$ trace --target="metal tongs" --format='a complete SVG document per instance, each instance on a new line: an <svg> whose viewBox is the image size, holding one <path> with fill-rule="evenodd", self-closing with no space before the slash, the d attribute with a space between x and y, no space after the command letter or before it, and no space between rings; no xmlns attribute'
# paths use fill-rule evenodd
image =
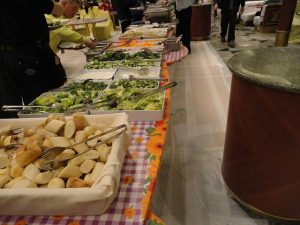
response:
<svg viewBox="0 0 300 225"><path fill-rule="evenodd" d="M0 136L4 136L3 135L7 136L11 136L19 134L23 132L22 128L14 128L4 131L0 132Z"/></svg>
<svg viewBox="0 0 300 225"><path fill-rule="evenodd" d="M181 34L182 35L178 36L175 42L176 43L177 43L182 39L183 35Z"/></svg>
<svg viewBox="0 0 300 225"><path fill-rule="evenodd" d="M4 135L5 136L12 136L17 135L23 132L23 129L21 128L14 128L4 131L0 132L0 137ZM11 144L0 146L0 148L4 149L8 150L6 149L11 149L19 146L23 144L17 143L13 143Z"/></svg>
<svg viewBox="0 0 300 225"><path fill-rule="evenodd" d="M32 109L30 110L37 108L37 109L42 108L47 108L51 109L51 108L53 109L57 107L51 106L37 106L21 105L3 105L1 108L2 111L17 112L24 110L28 110ZM47 113L49 112L41 111L37 111L43 113Z"/></svg>
<svg viewBox="0 0 300 225"><path fill-rule="evenodd" d="M51 170L59 168L65 166L69 160L70 160L92 150L93 149L89 149L73 156L65 159L60 160L56 160L55 157L60 153L66 149L72 149L73 147L100 137L113 133L113 135L99 142L94 146L98 146L105 143L109 142L118 137L122 134L127 131L127 125L123 124L108 130L92 137L81 142L76 143L66 147L53 147L46 150L45 150L41 156L42 159L45 159L41 162L40 166L40 170Z"/></svg>
<svg viewBox="0 0 300 225"><path fill-rule="evenodd" d="M107 101L101 101L89 104L82 106L71 108L67 109L65 112L66 115L73 114L73 113L86 111L88 110L106 106L113 108L117 107L119 99L121 98L115 97L117 98L112 98L111 100ZM135 96L136 101L141 100L139 99L145 98L163 91L173 87L177 86L177 82L172 82L158 88L151 91L146 92L139 95Z"/></svg>

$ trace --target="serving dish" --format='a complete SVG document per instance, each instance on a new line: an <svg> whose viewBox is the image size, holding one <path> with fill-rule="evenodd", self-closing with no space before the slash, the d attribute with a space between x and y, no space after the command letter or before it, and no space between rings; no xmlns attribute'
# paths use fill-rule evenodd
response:
<svg viewBox="0 0 300 225"><path fill-rule="evenodd" d="M137 78L159 78L160 76L161 71L161 67L146 67L144 68L119 68L116 72L114 76L114 79L120 79L126 75L132 75Z"/></svg>
<svg viewBox="0 0 300 225"><path fill-rule="evenodd" d="M92 70L94 69L88 70L86 69L82 70L80 74L74 76L71 80L84 80L88 79L99 80L108 80L112 79L115 74L117 70L116 68L111 68L107 69L102 69Z"/></svg>
<svg viewBox="0 0 300 225"><path fill-rule="evenodd" d="M123 112L127 114L129 118L129 121L158 121L163 119L164 108L165 102L165 92L161 93L160 93L155 96L147 97L151 101L156 98L159 98L161 102L159 103L160 107L156 109L152 109L151 110L152 106L146 109L137 109L133 110L125 109L106 109L105 107L100 109L94 109L89 111L90 114L93 115L105 114ZM108 89L105 91L113 93L119 90L110 90ZM110 95L106 95L104 91L102 95L106 97ZM122 96L123 96L127 95L122 93L117 93ZM135 103L139 104L139 102L134 102L133 100L133 103ZM145 89L143 90L139 89L142 91L145 91Z"/></svg>
<svg viewBox="0 0 300 225"><path fill-rule="evenodd" d="M89 188L68 188L64 189L58 188L18 188L0 189L0 215L97 215L103 213L110 205L117 193L120 177L121 170L125 156L126 151L129 145L129 131L112 141L112 149L105 165L94 184ZM102 115L86 116L87 123L100 127L115 127L122 124L128 124L128 119L127 115L123 113L118 114ZM27 130L36 127L46 120L43 118L34 118L32 119L6 119L0 120L0 127L9 125L13 127L21 127Z"/></svg>
<svg viewBox="0 0 300 225"><path fill-rule="evenodd" d="M121 35L120 39L137 38L153 39L156 38L166 38L168 33L168 28L148 28L148 29L141 27L135 27L137 28L133 28L126 31Z"/></svg>

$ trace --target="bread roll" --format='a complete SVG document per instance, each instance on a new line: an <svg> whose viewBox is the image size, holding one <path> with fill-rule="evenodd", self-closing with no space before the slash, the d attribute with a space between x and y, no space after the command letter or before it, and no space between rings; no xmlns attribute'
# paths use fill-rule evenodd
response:
<svg viewBox="0 0 300 225"><path fill-rule="evenodd" d="M12 136L6 136L3 141L3 144L4 146L12 144Z"/></svg>
<svg viewBox="0 0 300 225"><path fill-rule="evenodd" d="M28 129L26 133L26 137L27 135L28 137L36 134L36 130L34 129Z"/></svg>
<svg viewBox="0 0 300 225"><path fill-rule="evenodd" d="M63 115L55 114L50 114L45 121L43 125L44 125L44 127L50 122L53 120L58 120L64 122L66 121L64 116Z"/></svg>
<svg viewBox="0 0 300 225"><path fill-rule="evenodd" d="M87 183L93 184L94 182L91 178L91 173L89 173L84 176L84 181L89 182Z"/></svg>
<svg viewBox="0 0 300 225"><path fill-rule="evenodd" d="M87 132L83 130L79 130L81 131L77 131L75 134L75 143L78 143L86 140L88 136Z"/></svg>
<svg viewBox="0 0 300 225"><path fill-rule="evenodd" d="M88 182L78 178L70 177L67 182L66 187L69 188L77 188L90 187L91 185L91 183L88 183Z"/></svg>
<svg viewBox="0 0 300 225"><path fill-rule="evenodd" d="M18 177L17 177L11 180L3 186L5 187L3 188L12 188L14 184L23 179L23 178L24 177L20 176Z"/></svg>
<svg viewBox="0 0 300 225"><path fill-rule="evenodd" d="M29 179L33 181L35 181L36 176L40 173L40 171L35 165L31 163L32 164L27 165L23 171L22 176Z"/></svg>
<svg viewBox="0 0 300 225"><path fill-rule="evenodd" d="M88 135L88 136L93 135L96 131L97 129L94 127L92 126L88 126L84 128L84 132L85 130L86 132Z"/></svg>
<svg viewBox="0 0 300 225"><path fill-rule="evenodd" d="M81 164L80 169L82 173L86 173L85 174L90 172L94 167L96 163L94 160L88 159L86 160Z"/></svg>
<svg viewBox="0 0 300 225"><path fill-rule="evenodd" d="M111 152L111 147L110 147L105 144L100 144L102 145L97 146L96 149L99 154L99 161L106 163L109 155Z"/></svg>
<svg viewBox="0 0 300 225"><path fill-rule="evenodd" d="M10 160L6 157L4 157L0 156L0 169L2 169L8 167L10 163Z"/></svg>
<svg viewBox="0 0 300 225"><path fill-rule="evenodd" d="M82 130L87 126L87 122L85 118L82 114L76 113L74 113L72 118L76 125L76 129L77 131Z"/></svg>
<svg viewBox="0 0 300 225"><path fill-rule="evenodd" d="M7 167L3 169L0 169L0 175L9 175L9 167Z"/></svg>
<svg viewBox="0 0 300 225"><path fill-rule="evenodd" d="M45 139L42 144L42 149L45 150L50 148L53 147L49 139Z"/></svg>
<svg viewBox="0 0 300 225"><path fill-rule="evenodd" d="M89 151L83 155L86 157L84 158L88 159L95 160L99 158L99 153L95 150L91 150Z"/></svg>
<svg viewBox="0 0 300 225"><path fill-rule="evenodd" d="M13 185L12 184L12 188L37 188L37 185L32 181L28 179L23 177L23 178L18 181Z"/></svg>
<svg viewBox="0 0 300 225"><path fill-rule="evenodd" d="M20 166L19 165L16 160L17 159L13 159L11 163L10 170L10 175L13 179L14 178L21 176L23 172L24 168Z"/></svg>
<svg viewBox="0 0 300 225"><path fill-rule="evenodd" d="M79 178L82 174L79 167L72 164L68 164L58 175L58 177L62 178L66 178L75 177Z"/></svg>
<svg viewBox="0 0 300 225"><path fill-rule="evenodd" d="M105 164L101 162L97 162L91 174L91 178L94 183L99 177L101 172L104 167Z"/></svg>
<svg viewBox="0 0 300 225"><path fill-rule="evenodd" d="M78 156L70 160L68 163L73 165L80 166L86 159L85 154Z"/></svg>
<svg viewBox="0 0 300 225"><path fill-rule="evenodd" d="M64 180L60 178L56 177L52 179L49 181L49 182L47 187L50 188L64 188L65 186Z"/></svg>
<svg viewBox="0 0 300 225"><path fill-rule="evenodd" d="M54 133L48 131L43 128L42 129L38 129L36 130L36 134L40 134L45 136L44 137L48 139L50 137L57 137L58 135Z"/></svg>
<svg viewBox="0 0 300 225"><path fill-rule="evenodd" d="M33 135L27 138L26 141L27 142L23 142L27 145L28 145L33 142L36 142L37 145L41 147L42 144L45 138L45 135L43 133L40 133Z"/></svg>
<svg viewBox="0 0 300 225"><path fill-rule="evenodd" d="M55 147L66 147L70 146L70 142L64 137L50 137L49 139L52 146Z"/></svg>
<svg viewBox="0 0 300 225"><path fill-rule="evenodd" d="M87 145L90 147L95 147L97 144L98 139L96 138L93 139L89 141L87 141ZM87 139L89 139L95 136L96 135L91 135L87 137L89 138Z"/></svg>
<svg viewBox="0 0 300 225"><path fill-rule="evenodd" d="M0 188L4 187L4 185L8 183L11 179L8 175L0 175Z"/></svg>
<svg viewBox="0 0 300 225"><path fill-rule="evenodd" d="M35 181L36 184L45 184L49 183L50 180L54 177L54 173L51 171L45 171L47 172L40 173L36 176Z"/></svg>
<svg viewBox="0 0 300 225"><path fill-rule="evenodd" d="M72 148L76 151L76 152L81 153L85 151L89 150L89 148L87 144L83 143L78 145L77 145Z"/></svg>
<svg viewBox="0 0 300 225"><path fill-rule="evenodd" d="M73 120L69 120L68 122L67 120L64 131L64 136L69 139L70 138L75 134L76 129L76 125L74 121Z"/></svg>
<svg viewBox="0 0 300 225"><path fill-rule="evenodd" d="M62 160L67 159L75 155L75 151L71 149L65 149L65 150L54 158L57 160Z"/></svg>
<svg viewBox="0 0 300 225"><path fill-rule="evenodd" d="M29 164L38 158L42 153L41 145L38 145L38 140L36 140L26 145L23 145L17 149L16 154L16 160L19 166L25 166Z"/></svg>

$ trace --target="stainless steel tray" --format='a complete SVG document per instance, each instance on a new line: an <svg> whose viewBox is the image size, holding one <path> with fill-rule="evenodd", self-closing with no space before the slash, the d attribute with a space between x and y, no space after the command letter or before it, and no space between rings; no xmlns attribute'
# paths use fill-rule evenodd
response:
<svg viewBox="0 0 300 225"><path fill-rule="evenodd" d="M115 74L113 78L114 79L120 79L123 75L127 75L130 74L136 77L137 78L160 78L161 71L161 67L147 67L143 68L119 68Z"/></svg>

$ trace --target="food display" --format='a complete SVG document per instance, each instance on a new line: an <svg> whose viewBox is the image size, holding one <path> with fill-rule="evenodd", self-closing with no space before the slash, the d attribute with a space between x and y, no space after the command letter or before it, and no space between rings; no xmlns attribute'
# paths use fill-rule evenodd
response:
<svg viewBox="0 0 300 225"><path fill-rule="evenodd" d="M162 46L165 40L166 39L150 39L144 40L132 39L128 39L130 40L125 40L117 42L112 43L111 48L118 48L122 47L133 48L139 47L140 48L149 48L157 46Z"/></svg>
<svg viewBox="0 0 300 225"><path fill-rule="evenodd" d="M109 106L105 106L97 108L97 110L161 110L163 105L163 101L164 95L160 93L144 98L139 98L139 96L146 91L144 90L132 88L130 89L118 88L116 89L106 89L102 94L99 100L100 101L106 102L112 99L117 98L117 102L116 106L113 107Z"/></svg>
<svg viewBox="0 0 300 225"><path fill-rule="evenodd" d="M128 132L123 133L128 126L128 116L124 113L117 114L84 116L76 113L71 117L66 118L58 115L51 115L47 118L13 119L5 119L0 121L0 127L7 130L13 128L20 128L24 131L20 135L20 145L12 149L4 150L3 144L0 151L0 158L4 158L8 163L0 169L0 200L1 215L98 215L104 213L111 204L117 194L122 166L129 143L130 137ZM121 135L104 144L99 143L107 135L97 138L98 146L94 141L89 141L82 145L72 147L56 152L53 158L58 159L66 159L66 164L54 170L41 170L46 162L41 158L50 146L66 146L87 138L117 127L123 127L120 131ZM13 134L0 132L1 139L7 139ZM86 149L88 151L80 156L75 156ZM75 155L73 159L68 158ZM115 134L110 133L109 137Z"/></svg>
<svg viewBox="0 0 300 225"><path fill-rule="evenodd" d="M107 68L126 67L146 67L155 66L155 62L149 60L135 59L130 59L122 61L100 61L97 59L92 59L86 64L84 68L88 70L99 69Z"/></svg>
<svg viewBox="0 0 300 225"><path fill-rule="evenodd" d="M83 151L87 152L70 160L68 164L55 170L41 171L40 164L44 161L40 157L44 150L54 147L65 147L69 146L73 143L84 141L96 134L100 134L104 130L100 130L95 126L88 124L84 116L79 114L74 114L72 118L67 120L62 116L58 116L52 115L36 128L30 129L25 132L22 145L9 153L9 154L4 151L1 152L1 158L7 164L1 164L0 188L36 188L40 187L55 188L84 188L91 187L98 178L111 152L111 142L106 144L97 145L98 140L90 141L86 143L65 149L55 156L54 160L61 160L70 158ZM0 139L13 139L13 137L2 135ZM99 140L103 140L102 136Z"/></svg>
<svg viewBox="0 0 300 225"><path fill-rule="evenodd" d="M168 33L168 28L150 28L140 27L137 27L130 29L123 33L120 38L126 39L129 38L147 38L151 39L158 38L166 38Z"/></svg>
<svg viewBox="0 0 300 225"><path fill-rule="evenodd" d="M128 76L129 74L137 78L159 78L160 76L161 68L159 67L146 67L142 68L119 68L115 74L114 77L114 79L121 79L125 76Z"/></svg>
<svg viewBox="0 0 300 225"><path fill-rule="evenodd" d="M126 53L125 52L120 50L118 51L111 52L109 51L103 54L96 56L89 60L108 61L116 61L129 60L148 59L159 59L161 55L159 54L161 53L153 52L148 49L142 49L142 50L132 54Z"/></svg>
<svg viewBox="0 0 300 225"><path fill-rule="evenodd" d="M122 61L100 61L97 59L90 59L84 67L84 68L88 70L99 69L103 69L116 68L122 65Z"/></svg>
<svg viewBox="0 0 300 225"><path fill-rule="evenodd" d="M108 80L112 79L115 74L117 70L116 68L108 68L110 69L106 69L94 70L96 71L89 70L87 71L74 76L70 79L74 80L85 80L89 79L96 80Z"/></svg>
<svg viewBox="0 0 300 225"><path fill-rule="evenodd" d="M156 88L160 85L159 84L157 81L149 80L135 80L131 81L125 80L119 79L121 80L116 80L110 83L109 88L112 89L116 89L120 88L120 87L125 89L138 88Z"/></svg>
<svg viewBox="0 0 300 225"><path fill-rule="evenodd" d="M33 101L31 105L34 106L45 106L41 108L34 108L21 112L24 114L30 114L37 113L42 111L52 113L63 113L67 109L71 107L75 107L84 104L92 103L101 93L107 86L109 84L102 82L96 82L91 81L84 83L76 83L74 82L69 84L65 87L63 92L51 92L45 93L40 96Z"/></svg>

